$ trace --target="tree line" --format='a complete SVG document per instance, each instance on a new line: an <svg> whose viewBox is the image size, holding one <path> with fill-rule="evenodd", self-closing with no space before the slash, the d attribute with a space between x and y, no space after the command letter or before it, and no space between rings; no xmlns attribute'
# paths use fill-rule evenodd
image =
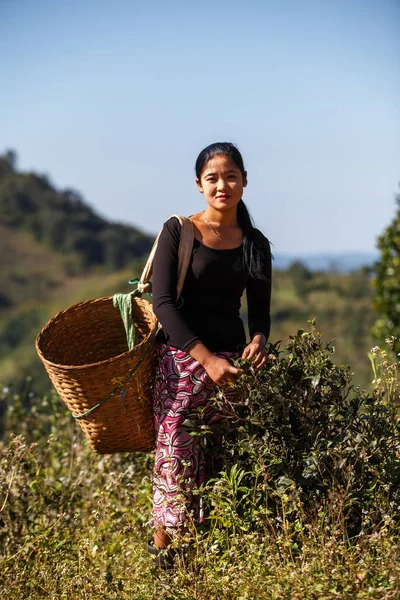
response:
<svg viewBox="0 0 400 600"><path fill-rule="evenodd" d="M70 271L82 271L96 265L102 265L109 270L120 269L133 261L143 257L149 252L153 242L152 236L146 234L131 226L109 222L95 213L78 192L72 189L57 190L46 176L33 173L19 173L16 166L16 152L8 151L0 159L0 224L11 228L25 231L32 235L37 241L70 258L68 263Z"/></svg>

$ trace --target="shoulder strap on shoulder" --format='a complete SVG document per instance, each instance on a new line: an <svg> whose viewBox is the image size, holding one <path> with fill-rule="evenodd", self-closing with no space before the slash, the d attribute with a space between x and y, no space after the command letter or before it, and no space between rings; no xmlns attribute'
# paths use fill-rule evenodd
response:
<svg viewBox="0 0 400 600"><path fill-rule="evenodd" d="M177 298L179 298L183 288L191 257L193 247L194 235L193 224L190 218L177 215L173 215L179 220L181 228L180 235L180 240L178 252L178 271L177 294Z"/></svg>
<svg viewBox="0 0 400 600"><path fill-rule="evenodd" d="M177 215L172 215L168 220L172 218L177 218L181 226L179 247L178 250L178 272L177 297L179 297L182 291L192 252L194 238L193 223L188 217ZM156 251L161 230L155 241L143 271L138 286L139 293L151 292L151 280L154 256Z"/></svg>

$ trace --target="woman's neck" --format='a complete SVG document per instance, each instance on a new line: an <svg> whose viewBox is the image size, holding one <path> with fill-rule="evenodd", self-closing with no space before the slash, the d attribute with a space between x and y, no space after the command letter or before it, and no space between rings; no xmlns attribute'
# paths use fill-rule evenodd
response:
<svg viewBox="0 0 400 600"><path fill-rule="evenodd" d="M229 210L225 211L219 211L209 206L203 211L203 214L207 220L219 226L225 227L229 227L233 228L238 227L237 208L236 206Z"/></svg>

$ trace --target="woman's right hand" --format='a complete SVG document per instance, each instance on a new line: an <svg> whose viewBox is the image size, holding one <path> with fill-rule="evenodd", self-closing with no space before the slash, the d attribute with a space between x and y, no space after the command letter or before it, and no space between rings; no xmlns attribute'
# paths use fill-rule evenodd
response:
<svg viewBox="0 0 400 600"><path fill-rule="evenodd" d="M235 383L238 378L243 372L242 370L232 365L228 360L212 355L203 363L203 366L209 376L215 384L222 387L227 385L230 383Z"/></svg>
<svg viewBox="0 0 400 600"><path fill-rule="evenodd" d="M231 383L235 383L239 376L243 373L242 369L236 368L227 360L216 356L198 339L189 350L191 356L201 364L213 382L219 386L225 386Z"/></svg>

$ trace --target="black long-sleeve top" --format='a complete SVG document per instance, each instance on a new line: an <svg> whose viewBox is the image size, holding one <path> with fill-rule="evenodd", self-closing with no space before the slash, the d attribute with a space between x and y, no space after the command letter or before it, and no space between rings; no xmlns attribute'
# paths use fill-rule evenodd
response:
<svg viewBox="0 0 400 600"><path fill-rule="evenodd" d="M256 332L263 333L267 340L270 330L271 262L271 254L269 244L265 237L258 231L265 244L264 280L253 279L245 271L242 263L243 253L243 245L233 249L213 249L194 239L192 255L181 296L183 301L177 299L177 273L180 226L177 219L170 219L164 224L154 259L152 280L153 296L153 309L162 326L161 340L171 346L186 351L197 341L201 341L211 352L226 351L236 351L246 343L244 326L240 316L241 297L246 288L249 332L252 338Z"/></svg>

